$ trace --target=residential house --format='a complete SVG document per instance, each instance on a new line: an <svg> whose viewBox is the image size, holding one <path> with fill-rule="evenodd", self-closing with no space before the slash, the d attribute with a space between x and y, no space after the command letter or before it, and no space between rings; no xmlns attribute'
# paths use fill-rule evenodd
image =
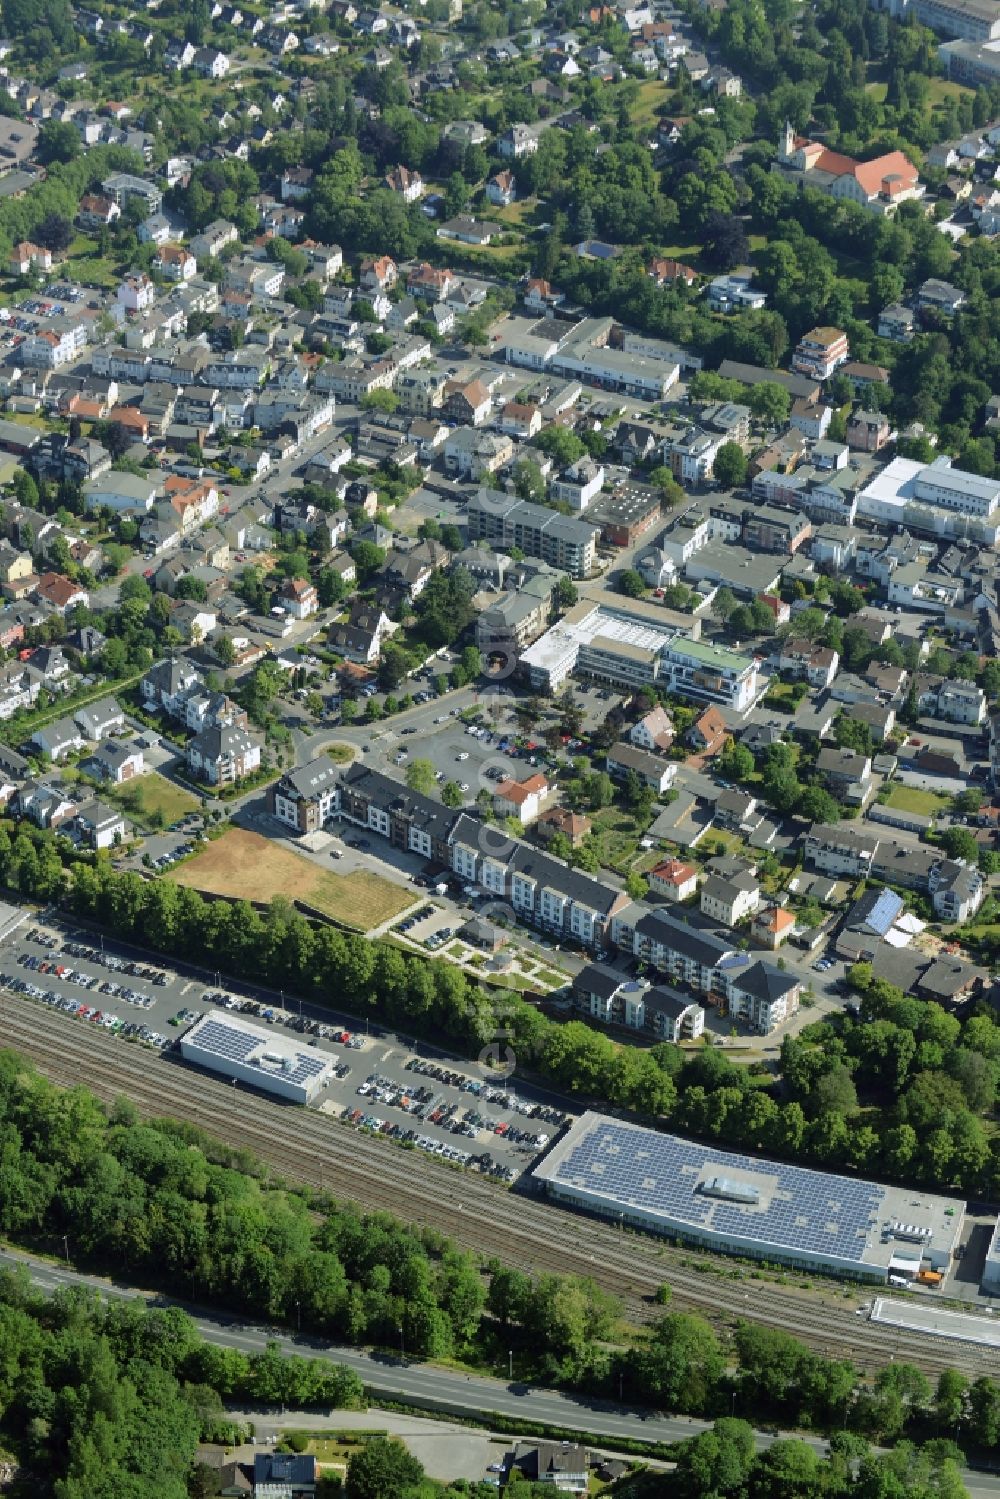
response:
<svg viewBox="0 0 1000 1499"><path fill-rule="evenodd" d="M674 730L673 722L667 710L661 706L657 706L646 714L629 732L629 739L634 746L652 752L669 750L673 742Z"/></svg>
<svg viewBox="0 0 1000 1499"><path fill-rule="evenodd" d="M747 267L715 277L708 285L706 292L710 310L726 314L749 310L762 310L766 305L766 293L752 285L754 273L752 268Z"/></svg>
<svg viewBox="0 0 1000 1499"><path fill-rule="evenodd" d="M573 812L563 807L556 807L540 814L535 827L536 836L542 841L548 843L557 835L565 837L572 848L578 848L593 829L591 819L584 814Z"/></svg>
<svg viewBox="0 0 1000 1499"><path fill-rule="evenodd" d="M582 513L600 492L603 486L605 475L605 467L585 454L566 469L551 486L552 499L569 504L576 513Z"/></svg>
<svg viewBox="0 0 1000 1499"><path fill-rule="evenodd" d="M398 165L390 169L384 177L384 184L387 189L402 198L405 203L410 204L417 201L424 192L424 182L419 172L410 170L404 166Z"/></svg>
<svg viewBox="0 0 1000 1499"><path fill-rule="evenodd" d="M8 273L15 276L25 276L33 270L47 271L52 269L53 259L51 250L23 240L14 246L8 264Z"/></svg>
<svg viewBox="0 0 1000 1499"><path fill-rule="evenodd" d="M97 779L116 785L122 785L142 774L144 770L144 758L142 750L133 742L117 740L108 740L97 746L95 750L81 762L81 769Z"/></svg>
<svg viewBox="0 0 1000 1499"><path fill-rule="evenodd" d="M387 256L362 261L359 274L359 286L362 292L369 293L373 291L386 291L396 284L398 273L396 263Z"/></svg>
<svg viewBox="0 0 1000 1499"><path fill-rule="evenodd" d="M936 278L927 278L917 290L915 306L918 314L935 314L949 320L965 304L966 293L952 284Z"/></svg>
<svg viewBox="0 0 1000 1499"><path fill-rule="evenodd" d="M861 451L874 453L880 451L889 441L892 434L892 427L884 414L876 411L868 411L859 406L853 413L848 422L846 432L847 442L850 447Z"/></svg>
<svg viewBox="0 0 1000 1499"><path fill-rule="evenodd" d="M152 262L153 268L168 281L181 283L192 280L197 274L197 261L188 248L175 244L167 243L160 246Z"/></svg>
<svg viewBox="0 0 1000 1499"><path fill-rule="evenodd" d="M779 671L787 673L797 680L805 680L812 688L823 689L829 687L837 674L840 662L839 653L830 647L819 646L810 641L789 636L780 645L778 661Z"/></svg>
<svg viewBox="0 0 1000 1499"><path fill-rule="evenodd" d="M54 762L81 749L84 744L84 738L77 724L72 718L64 717L42 726L33 733L28 741L44 759Z"/></svg>
<svg viewBox="0 0 1000 1499"><path fill-rule="evenodd" d="M315 586L306 580L300 579L287 579L279 593L281 606L296 619L302 620L307 618L318 611L318 595Z"/></svg>
<svg viewBox="0 0 1000 1499"><path fill-rule="evenodd" d="M63 575L53 572L47 572L39 575L33 591L37 601L46 603L59 614L63 614L76 603L87 607L89 603L89 595L86 589Z"/></svg>
<svg viewBox="0 0 1000 1499"><path fill-rule="evenodd" d="M745 1023L750 1030L759 1034L768 1034L793 1016L798 1010L802 984L795 975L760 961L734 980L730 988L728 1003L728 1016Z"/></svg>
<svg viewBox="0 0 1000 1499"><path fill-rule="evenodd" d="M689 288L695 285L698 274L689 266L674 259L659 257L653 257L646 266L647 275L660 287L682 284Z"/></svg>
<svg viewBox="0 0 1000 1499"><path fill-rule="evenodd" d="M516 200L516 186L513 174L510 170L505 169L496 173L488 180L485 191L488 201L496 206L507 207Z"/></svg>
<svg viewBox="0 0 1000 1499"><path fill-rule="evenodd" d="M877 836L859 831L843 823L832 825L814 824L806 835L803 845L806 863L822 873L837 877L842 876L867 878L870 874L880 841Z"/></svg>
<svg viewBox="0 0 1000 1499"><path fill-rule="evenodd" d="M638 775L644 785L652 789L656 795L660 795L670 787L676 777L677 769L676 763L620 740L607 753L607 769L612 778L625 779L631 774Z"/></svg>
<svg viewBox="0 0 1000 1499"><path fill-rule="evenodd" d="M537 819L540 814L545 800L549 793L549 786L545 776L539 771L520 782L509 778L498 783L493 798L494 811L498 817L515 819L523 826L528 826Z"/></svg>
<svg viewBox="0 0 1000 1499"><path fill-rule="evenodd" d="M542 415L538 406L528 403L509 401L502 408L497 418L497 426L500 431L512 437L527 440L535 436L542 426Z"/></svg>
<svg viewBox="0 0 1000 1499"><path fill-rule="evenodd" d="M697 752L707 755L713 755L721 749L727 737L725 721L717 708L709 707L699 717L688 732L688 742Z"/></svg>
<svg viewBox="0 0 1000 1499"><path fill-rule="evenodd" d="M478 378L467 382L452 381L447 383L444 389L443 413L456 421L474 427L480 426L488 420L492 409L492 398L489 391Z"/></svg>
<svg viewBox="0 0 1000 1499"><path fill-rule="evenodd" d="M208 728L196 735L188 744L185 752L188 769L196 779L215 785L230 785L259 770L261 762L261 746L244 729L233 726Z"/></svg>
<svg viewBox="0 0 1000 1499"><path fill-rule="evenodd" d="M316 1458L310 1454L281 1453L276 1452L254 1454L253 1483L253 1499L314 1499L317 1488L318 1473Z"/></svg>
<svg viewBox="0 0 1000 1499"><path fill-rule="evenodd" d="M330 632L329 641L330 648L344 656L349 661L369 666L376 664L379 659L383 643L391 634L394 628L389 618L384 612L371 609L361 601L353 605L346 623L334 625Z"/></svg>
<svg viewBox="0 0 1000 1499"><path fill-rule="evenodd" d="M940 860L930 872L928 886L936 916L943 921L962 924L972 919L982 904L987 889L983 876L975 866L960 860Z"/></svg>
<svg viewBox="0 0 1000 1499"><path fill-rule="evenodd" d="M791 365L794 372L823 382L830 377L841 363L846 362L849 356L849 348L847 336L842 330L827 326L815 327L801 338L792 356Z"/></svg>
<svg viewBox="0 0 1000 1499"><path fill-rule="evenodd" d="M717 875L710 875L701 886L700 899L700 911L711 919L731 928L755 912L760 900L760 889L755 876L747 872L728 878Z"/></svg>
<svg viewBox="0 0 1000 1499"><path fill-rule="evenodd" d="M678 859L671 858L656 865L647 876L651 891L675 903L685 901L694 896L697 890L698 876L697 868Z"/></svg>
<svg viewBox="0 0 1000 1499"><path fill-rule="evenodd" d="M795 918L792 912L777 904L771 904L758 909L751 921L751 937L754 942L770 950L777 950L791 935L795 926Z"/></svg>
<svg viewBox="0 0 1000 1499"><path fill-rule="evenodd" d="M92 849L107 849L123 841L127 833L127 823L121 811L93 798L77 808L69 824L70 831L75 833Z"/></svg>
<svg viewBox="0 0 1000 1499"><path fill-rule="evenodd" d="M863 804L873 793L871 782L871 757L856 752L848 748L830 747L821 750L816 760L816 768L833 796L839 800L853 804Z"/></svg>
<svg viewBox="0 0 1000 1499"><path fill-rule="evenodd" d="M880 311L877 329L879 337L888 339L894 342L906 343L912 341L916 331L916 316L912 309L898 304L894 304Z"/></svg>
<svg viewBox="0 0 1000 1499"><path fill-rule="evenodd" d="M117 701L111 697L107 697L79 709L73 715L75 722L87 739L97 742L123 730L125 725L125 715Z"/></svg>
<svg viewBox="0 0 1000 1499"><path fill-rule="evenodd" d="M268 788L268 808L272 815L287 826L300 833L310 833L321 830L337 809L339 780L337 769L325 755L300 768L286 772Z"/></svg>
<svg viewBox="0 0 1000 1499"><path fill-rule="evenodd" d="M477 480L495 472L511 461L514 455L514 444L508 435L485 432L469 426L463 426L456 429L446 441L444 451L445 470L451 475Z"/></svg>

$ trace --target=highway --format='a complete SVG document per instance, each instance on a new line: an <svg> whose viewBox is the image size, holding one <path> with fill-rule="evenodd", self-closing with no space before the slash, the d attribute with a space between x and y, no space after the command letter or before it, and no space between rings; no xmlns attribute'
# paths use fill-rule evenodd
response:
<svg viewBox="0 0 1000 1499"><path fill-rule="evenodd" d="M475 1375L465 1376L433 1365L411 1363L394 1356L290 1336L270 1327L242 1324L226 1316L173 1301L190 1315L205 1341L251 1353L263 1351L268 1342L276 1343L283 1353L327 1357L355 1371L375 1397L474 1419L479 1413L543 1423L604 1438L656 1442L670 1442L688 1438L710 1427L711 1423L687 1417L668 1417L656 1412L514 1382L499 1381ZM102 1296L144 1300L162 1307L164 1298L123 1283L83 1273L9 1249L0 1249L0 1265L11 1268L26 1266L33 1285L48 1294L65 1285L89 1287ZM1000 1475L963 1470L963 1480L973 1499L996 1499L1000 1494ZM808 1433L755 1431L761 1451L781 1437L797 1436L821 1456L826 1454L826 1441ZM283 1423L272 1415L260 1420L251 1412L260 1432L273 1433L299 1418L289 1413Z"/></svg>

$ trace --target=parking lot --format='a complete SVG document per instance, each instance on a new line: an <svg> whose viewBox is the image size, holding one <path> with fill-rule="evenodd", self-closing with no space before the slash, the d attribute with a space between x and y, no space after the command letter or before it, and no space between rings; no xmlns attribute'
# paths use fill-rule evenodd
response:
<svg viewBox="0 0 1000 1499"><path fill-rule="evenodd" d="M524 779L539 767L546 768L551 756L543 743L518 733L509 706L504 705L488 716L484 707L482 718L471 723L445 711L436 717L427 731L388 730L376 738L364 755L367 763L402 781L414 760L429 760L439 787L449 780L459 785L465 804L472 805L481 790L494 791L497 784L506 777ZM570 740L565 747L571 754L579 744Z"/></svg>
<svg viewBox="0 0 1000 1499"><path fill-rule="evenodd" d="M555 1099L499 1081L484 1065L427 1055L431 1049L391 1035L369 1035L349 1019L307 1007L270 1005L238 984L224 986L218 974L214 983L181 974L167 965L137 957L89 932L48 922L18 927L0 947L0 986L33 1002L65 1013L67 1025L92 1025L155 1052L170 1053L184 1032L209 1010L238 1011L254 1022L282 1027L335 1058L334 1072L315 1104L323 1111L359 1127L509 1182L526 1169L568 1118Z"/></svg>
<svg viewBox="0 0 1000 1499"><path fill-rule="evenodd" d="M342 1109L342 1116L353 1125L411 1145L506 1182L513 1182L570 1118L561 1108L518 1093L510 1084L498 1084L449 1064L391 1048L379 1057L378 1064L355 1088L355 1099Z"/></svg>

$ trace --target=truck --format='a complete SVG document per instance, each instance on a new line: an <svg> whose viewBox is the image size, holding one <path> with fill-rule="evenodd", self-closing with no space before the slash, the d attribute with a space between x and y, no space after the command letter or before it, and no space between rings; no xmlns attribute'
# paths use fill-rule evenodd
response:
<svg viewBox="0 0 1000 1499"><path fill-rule="evenodd" d="M931 1269L921 1269L915 1277L917 1284L928 1287L935 1288L940 1287L944 1279L943 1274Z"/></svg>

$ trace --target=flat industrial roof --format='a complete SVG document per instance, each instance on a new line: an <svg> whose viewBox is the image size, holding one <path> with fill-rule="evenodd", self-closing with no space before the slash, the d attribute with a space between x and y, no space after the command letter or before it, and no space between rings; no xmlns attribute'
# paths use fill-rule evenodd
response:
<svg viewBox="0 0 1000 1499"><path fill-rule="evenodd" d="M306 1087L328 1069L332 1061L328 1055L304 1050L281 1035L261 1029L235 1017L208 1012L182 1037L182 1052L198 1052L209 1058L259 1069L262 1077L273 1077L290 1084Z"/></svg>
<svg viewBox="0 0 1000 1499"><path fill-rule="evenodd" d="M717 1240L719 1247L751 1245L766 1256L769 1251L784 1257L822 1256L826 1262L869 1265L887 1272L893 1254L919 1257L925 1247L951 1251L964 1217L964 1203L911 1188L898 1189L859 1179L713 1149L694 1142L587 1111L535 1169L533 1175L594 1208L635 1213L671 1232ZM893 1223L915 1230L891 1235L885 1230Z"/></svg>
<svg viewBox="0 0 1000 1499"><path fill-rule="evenodd" d="M935 1293L927 1292L927 1299L919 1302L883 1297L874 1298L870 1320L878 1323L948 1339L1000 1348L1000 1322L988 1316L951 1311L934 1305L930 1298Z"/></svg>

